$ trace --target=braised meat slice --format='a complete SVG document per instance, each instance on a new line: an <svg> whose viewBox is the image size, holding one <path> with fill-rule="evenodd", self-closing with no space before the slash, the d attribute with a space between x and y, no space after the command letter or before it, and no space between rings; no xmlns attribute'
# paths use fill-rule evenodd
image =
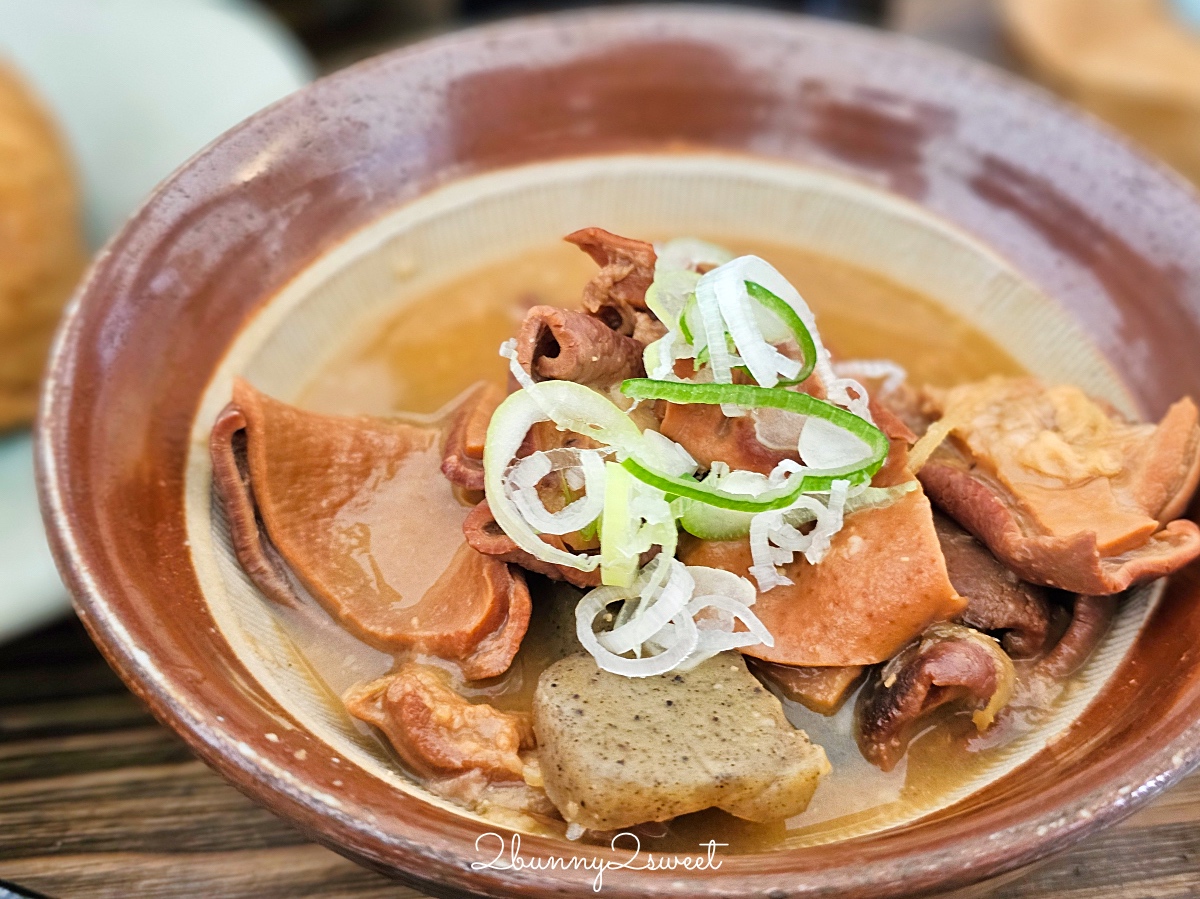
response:
<svg viewBox="0 0 1200 899"><path fill-rule="evenodd" d="M1033 667L1033 676L1059 682L1063 681L1079 670L1109 629L1117 607L1117 598L1112 596L1090 596L1078 595L1074 600L1071 623L1052 650Z"/></svg>
<svg viewBox="0 0 1200 899"><path fill-rule="evenodd" d="M919 472L928 494L946 513L982 541L1005 565L1025 580L1084 594L1115 594L1136 583L1171 573L1200 555L1200 529L1191 521L1179 519L1200 478L1200 417L1194 402L1185 398L1172 406L1158 425L1130 423L1072 386L1047 387L1032 378L997 378L927 394L927 405L935 421L929 433L948 437Z"/></svg>
<svg viewBox="0 0 1200 899"><path fill-rule="evenodd" d="M644 347L658 340L666 335L668 328L653 313L638 311L634 311L634 328L632 334L633 339Z"/></svg>
<svg viewBox="0 0 1200 899"><path fill-rule="evenodd" d="M883 466L876 472L872 479L872 486L883 487L892 486L914 479L909 466L909 447L918 439L906 422L888 407L872 399L868 405L877 425L889 439L889 451Z"/></svg>
<svg viewBox="0 0 1200 899"><path fill-rule="evenodd" d="M1073 599L1072 617L1068 626L1053 648L1031 666L1021 671L1011 700L998 716L994 726L971 740L972 748L985 749L1006 744L1018 735L1033 729L1067 688L1070 677L1081 668L1108 631L1116 610L1119 597L1113 595L1095 596L1076 595Z"/></svg>
<svg viewBox="0 0 1200 899"><path fill-rule="evenodd" d="M585 288L583 302L585 310L606 319L615 329L632 335L633 318L625 314L622 309L646 310L645 293L653 281L657 258L653 244L619 236L598 227L589 227L569 234L563 239L588 253L601 268ZM618 317L616 323L610 319L614 308Z"/></svg>
<svg viewBox="0 0 1200 899"><path fill-rule="evenodd" d="M504 392L496 385L482 382L473 388L471 392L455 413L446 437L441 468L442 472L451 483L471 491L483 491L484 485L483 456L487 430L492 415L504 398Z"/></svg>
<svg viewBox="0 0 1200 899"><path fill-rule="evenodd" d="M667 437L682 445L703 469L711 468L714 462L724 462L734 469L744 469L768 475L783 459L798 459L797 449L775 449L764 444L759 438L755 416L749 414L736 417L727 417L719 405L693 404L680 404L663 402L658 405L662 416L659 430Z"/></svg>
<svg viewBox="0 0 1200 899"><path fill-rule="evenodd" d="M754 679L737 653L721 653L690 671L645 678L628 678L600 670L588 654L572 655L547 668L540 677L534 700L534 723L545 790L566 820L594 830L612 830L669 818L715 806L749 821L778 821L804 811L821 777L830 770L823 750L787 722L779 701Z"/></svg>
<svg viewBox="0 0 1200 899"><path fill-rule="evenodd" d="M934 622L959 618L967 602L956 592L947 575L928 501L918 488L885 506L864 509L847 516L843 528L833 537L830 550L820 563L812 566L801 556L782 569L792 582L760 594L753 611L775 637L774 646L754 645L742 651L764 660L792 666L839 667L876 664L887 660ZM749 540L703 541L683 537L678 555L685 564L721 568L746 577L753 560Z"/></svg>
<svg viewBox="0 0 1200 899"><path fill-rule="evenodd" d="M865 759L885 771L892 770L906 751L911 740L928 722L935 710L952 707L971 712L976 727L983 732L1011 697L1015 675L1012 662L992 638L959 624L939 623L873 674L859 696L855 708L856 740Z"/></svg>
<svg viewBox="0 0 1200 899"><path fill-rule="evenodd" d="M600 585L601 573L598 569L586 572L578 569L543 561L521 548L506 534L496 521L486 500L474 507L464 520L463 530L467 543L477 552L540 574L555 580L564 581L579 587L594 587ZM571 551L570 547L558 535L542 534L541 539L549 544L565 551Z"/></svg>
<svg viewBox="0 0 1200 899"><path fill-rule="evenodd" d="M481 770L469 769L458 775L431 778L424 785L434 794L513 830L528 832L551 832L562 835L564 829L561 817L536 780L536 755L531 755L526 770L528 781L506 780L494 780Z"/></svg>
<svg viewBox="0 0 1200 899"><path fill-rule="evenodd" d="M408 662L393 673L375 681L353 688L343 699L349 713L379 729L408 767L425 776L441 776L479 770L490 780L523 780L525 765L520 753L536 746L529 714L504 712L484 703L471 703L450 687L446 674L436 667Z"/></svg>
<svg viewBox="0 0 1200 899"><path fill-rule="evenodd" d="M505 672L527 628L531 602L522 572L493 557L478 553L466 543L461 529L467 513L440 472L444 428L389 419L339 417L314 414L267 397L239 379L232 399L212 432L211 451L216 492L228 520L237 559L251 580L272 600L294 605L307 593L356 636L385 651L413 649L458 662L467 678L487 678Z"/></svg>
<svg viewBox="0 0 1200 899"><path fill-rule="evenodd" d="M967 608L960 619L964 624L998 637L1007 652L1014 658L1034 658L1046 647L1050 629L1052 608L1046 589L1022 581L1001 563L977 540L949 519L935 511L934 522L950 580L957 592L967 599Z"/></svg>
<svg viewBox="0 0 1200 899"><path fill-rule="evenodd" d="M866 669L862 666L834 667L804 667L786 666L747 657L750 669L759 679L772 686L787 699L800 703L810 710L826 716L834 715L842 706L853 690L861 681Z"/></svg>
<svg viewBox="0 0 1200 899"><path fill-rule="evenodd" d="M236 403L231 403L220 412L211 433L210 442L214 487L227 520L235 555L244 572L262 593L281 606L297 607L303 588L271 540L256 503L247 453L247 418Z"/></svg>
<svg viewBox="0 0 1200 899"><path fill-rule="evenodd" d="M627 378L645 376L642 357L644 346L634 338L614 331L599 318L588 314L543 305L533 307L527 312L517 337L517 361L535 381L548 380L567 380L604 390L611 388Z"/></svg>

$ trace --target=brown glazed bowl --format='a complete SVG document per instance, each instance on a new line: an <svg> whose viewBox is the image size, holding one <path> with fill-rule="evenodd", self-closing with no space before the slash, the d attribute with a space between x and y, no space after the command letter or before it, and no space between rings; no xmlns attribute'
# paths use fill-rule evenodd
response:
<svg viewBox="0 0 1200 899"><path fill-rule="evenodd" d="M335 759L255 681L214 624L186 542L183 487L185 458L201 392L244 324L305 265L378 217L450 180L515 164L609 153L719 151L799 163L895 191L989 246L1061 306L1124 379L1143 413L1157 416L1180 394L1200 395L1200 200L1180 179L1048 96L985 67L897 37L772 13L675 6L588 11L514 21L442 37L377 58L316 83L226 133L162 185L97 259L60 332L46 384L39 435L40 494L56 557L88 630L128 685L211 766L252 797L340 853L437 895L583 896L592 894L592 870L473 870L478 823L386 787L351 763ZM700 873L609 870L603 888L609 896L899 897L963 888L1030 863L1126 815L1196 766L1200 750L1200 570L1175 576L1120 669L1074 725L1016 772L912 825L816 848L723 858L719 870ZM523 857L563 854L566 843L526 836Z"/></svg>

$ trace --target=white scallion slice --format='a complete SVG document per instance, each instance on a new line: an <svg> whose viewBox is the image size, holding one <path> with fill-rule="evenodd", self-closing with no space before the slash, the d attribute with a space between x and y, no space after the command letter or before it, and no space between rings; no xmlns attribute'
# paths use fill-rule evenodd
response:
<svg viewBox="0 0 1200 899"><path fill-rule="evenodd" d="M716 297L721 318L736 347L737 354L760 386L775 387L781 377L791 380L801 371L801 363L780 353L764 335L755 304L751 299L746 286L746 269L754 267L750 261L757 257L740 257L706 274L697 287L698 299L701 290L711 290ZM721 379L719 371L714 373L718 382L730 383ZM710 333L709 342L711 354L712 338ZM706 334L709 325L706 318Z"/></svg>
<svg viewBox="0 0 1200 899"><path fill-rule="evenodd" d="M694 272L701 267L713 268L730 261L734 258L734 254L721 246L695 238L684 237L673 239L655 246L656 256L655 281L661 273L680 271Z"/></svg>
<svg viewBox="0 0 1200 899"><path fill-rule="evenodd" d="M725 337L727 329L721 311L721 307L714 276L721 269L717 269L702 277L697 285L695 293L697 307L702 327L702 334L696 334L697 340L695 344L698 351L704 348L708 349L708 366L712 372L713 382L720 384L732 384L733 358L727 347ZM702 336L703 347L699 341Z"/></svg>
<svg viewBox="0 0 1200 899"><path fill-rule="evenodd" d="M701 566L689 566L689 571L695 584L695 596L721 595L746 607L754 605L757 599L757 593L752 583L745 578L723 569Z"/></svg>
<svg viewBox="0 0 1200 899"><path fill-rule="evenodd" d="M808 535L810 544L804 555L809 563L815 565L820 563L829 551L832 539L843 527L845 506L850 482L842 480L832 482L825 512L818 516L815 527Z"/></svg>
<svg viewBox="0 0 1200 899"><path fill-rule="evenodd" d="M618 464L609 462L606 467L606 486L600 534L602 584L627 587L633 584L640 565L641 556L656 545L660 546L662 555L673 556L677 547L678 533L674 513L663 492L640 481Z"/></svg>
<svg viewBox="0 0 1200 899"><path fill-rule="evenodd" d="M700 275L693 271L673 269L663 271L660 264L656 269L654 281L646 292L646 305L669 329L676 330L680 329L680 318L689 299L693 294Z"/></svg>
<svg viewBox="0 0 1200 899"><path fill-rule="evenodd" d="M520 547L543 561L585 571L594 570L600 563L600 557L579 555L550 546L539 538L537 530L527 520L506 490L505 475L531 427L540 421L553 420L559 428L590 437L607 446L636 448L641 446L641 434L636 425L611 401L582 385L565 381L547 381L513 393L502 402L493 415L488 428L484 454L485 492L497 524Z"/></svg>
<svg viewBox="0 0 1200 899"><path fill-rule="evenodd" d="M799 454L805 466L817 469L835 469L854 465L871 457L872 450L863 440L844 428L825 419L815 416L807 416L801 429L798 444Z"/></svg>
<svg viewBox="0 0 1200 899"><path fill-rule="evenodd" d="M859 417L873 424L874 420L869 408L869 398L866 389L857 381L851 378L841 377L827 383L826 388L827 395L831 402L844 407Z"/></svg>
<svg viewBox="0 0 1200 899"><path fill-rule="evenodd" d="M656 459L659 469L674 476L691 475L697 471L698 463L683 446L657 431L648 429L642 433L642 452L644 456L651 456Z"/></svg>
<svg viewBox="0 0 1200 899"><path fill-rule="evenodd" d="M600 533L602 583L611 586L627 587L632 584L639 565L641 550L637 548L637 533L641 522L634 520L631 508L635 479L618 464L609 462L606 466L606 487Z"/></svg>
<svg viewBox="0 0 1200 899"><path fill-rule="evenodd" d="M560 535L583 529L599 517L604 505L605 466L601 453L594 450L557 449L546 452L537 452L517 461L509 470L506 476L508 494L529 524L539 532ZM538 482L553 471L566 472L569 482L573 474L579 474L586 495L572 502L561 510L552 513L547 510L537 489Z"/></svg>
<svg viewBox="0 0 1200 899"><path fill-rule="evenodd" d="M908 378L905 368L890 360L882 359L871 359L863 360L857 359L832 363L834 370L838 378L847 378L880 380L880 394L885 396L895 391Z"/></svg>
<svg viewBox="0 0 1200 899"><path fill-rule="evenodd" d="M777 375L782 374L785 379L799 371L799 363L777 352L773 345L788 339L789 333L776 316L750 302L744 282L753 282L776 296L792 309L808 331L814 342L814 372L824 385L836 381L828 352L821 342L814 315L795 287L771 265L757 256L741 256L705 274L697 285L696 294L705 327L705 337L710 349L717 329L725 329L725 324L735 324L743 333L733 335L737 351L758 380L755 367L765 370L774 364ZM743 305L750 311L749 320L740 313L734 313L736 322L715 321L719 314ZM719 303L714 285L719 281L728 282L730 291L725 304ZM714 365L714 380L718 383L730 383L723 375L723 370ZM703 299L712 295L715 312L705 310ZM759 381L762 386L774 386L779 380L763 374L767 381ZM839 404L842 397L831 395L831 399ZM746 359L748 352L753 361Z"/></svg>
<svg viewBox="0 0 1200 899"><path fill-rule="evenodd" d="M602 645L594 629L594 623L597 617L607 610L608 604L614 601L599 593L605 587L583 596L576 608L576 633L580 642L603 670L627 677L649 677L669 672L686 659L695 648L700 636L694 622L684 611L678 614L674 623L676 637L672 645L656 655L637 658L629 658L612 652Z"/></svg>
<svg viewBox="0 0 1200 899"><path fill-rule="evenodd" d="M653 676L675 670L686 670L719 652L761 643L773 646L773 637L750 609L757 597L753 585L745 579L721 570L687 565L662 554L645 567L630 588L602 586L585 595L576 608L577 637L603 670L629 677ZM625 602L610 631L596 633L596 620L616 601ZM746 630L736 630L740 621Z"/></svg>
<svg viewBox="0 0 1200 899"><path fill-rule="evenodd" d="M825 504L812 495L802 495L789 510L775 510L757 514L751 520L749 530L752 561L750 572L758 582L760 591L765 592L775 587L793 583L778 568L792 561L797 553L802 553L810 564L819 564L829 550L832 538L843 526L846 505L850 484L843 480L835 480L831 487ZM789 514L797 514L804 510L816 524L805 534L785 517Z"/></svg>
<svg viewBox="0 0 1200 899"><path fill-rule="evenodd" d="M641 595L636 611L628 621L599 636L599 642L609 651L620 654L632 651L652 638L657 632L686 608L695 590L695 583L686 565L667 565L670 571L665 584L652 596Z"/></svg>
<svg viewBox="0 0 1200 899"><path fill-rule="evenodd" d="M530 374L523 369L518 360L517 341L514 337L501 343L499 350L499 355L509 360L510 372L521 387L525 389L533 388L535 384Z"/></svg>

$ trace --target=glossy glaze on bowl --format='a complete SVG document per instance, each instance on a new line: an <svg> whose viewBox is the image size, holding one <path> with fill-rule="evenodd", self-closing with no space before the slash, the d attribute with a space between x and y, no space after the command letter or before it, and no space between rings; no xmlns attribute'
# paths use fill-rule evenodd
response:
<svg viewBox="0 0 1200 899"><path fill-rule="evenodd" d="M478 823L419 799L386 791L368 770L332 754L255 679L213 621L187 546L184 485L189 443L204 392L244 325L312 261L393 209L457 178L506 166L605 153L733 152L795 162L900 193L988 246L1067 313L1128 387L1132 404L1154 416L1181 393L1200 394L1200 260L1194 251L1200 204L1181 182L1038 94L981 67L894 38L772 14L675 7L583 13L513 22L448 37L397 52L320 82L228 133L161 188L97 262L59 337L44 402L40 454L43 502L59 562L90 630L124 679L207 760L237 785L333 847L430 890L505 895L590 895L595 872L473 869ZM724 859L719 870L693 874L612 870L603 879L607 895L900 896L961 886L1024 864L1131 810L1194 765L1200 732L1200 665L1190 653L1200 634L1200 575L1188 570L1173 580L1122 667L1073 727L1019 770L912 826L822 847ZM523 856L563 855L562 843L527 837Z"/></svg>

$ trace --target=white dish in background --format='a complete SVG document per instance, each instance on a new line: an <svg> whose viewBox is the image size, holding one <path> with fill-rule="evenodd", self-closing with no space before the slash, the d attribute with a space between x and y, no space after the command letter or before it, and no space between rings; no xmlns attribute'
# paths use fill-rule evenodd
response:
<svg viewBox="0 0 1200 899"><path fill-rule="evenodd" d="M13 63L54 114L71 148L83 188L86 231L92 247L102 245L158 182L224 130L309 81L313 72L310 63L294 39L263 10L239 0L0 0L0 56ZM63 613L70 606L45 542L34 484L31 437L25 432L0 438L0 641L14 636Z"/></svg>
<svg viewBox="0 0 1200 899"><path fill-rule="evenodd" d="M0 640L42 624L64 611L69 602L46 544L39 511L35 486L31 435L25 432L0 441Z"/></svg>
<svg viewBox="0 0 1200 899"><path fill-rule="evenodd" d="M1195 26L1200 27L1200 0L1173 0L1176 11L1185 21Z"/></svg>

